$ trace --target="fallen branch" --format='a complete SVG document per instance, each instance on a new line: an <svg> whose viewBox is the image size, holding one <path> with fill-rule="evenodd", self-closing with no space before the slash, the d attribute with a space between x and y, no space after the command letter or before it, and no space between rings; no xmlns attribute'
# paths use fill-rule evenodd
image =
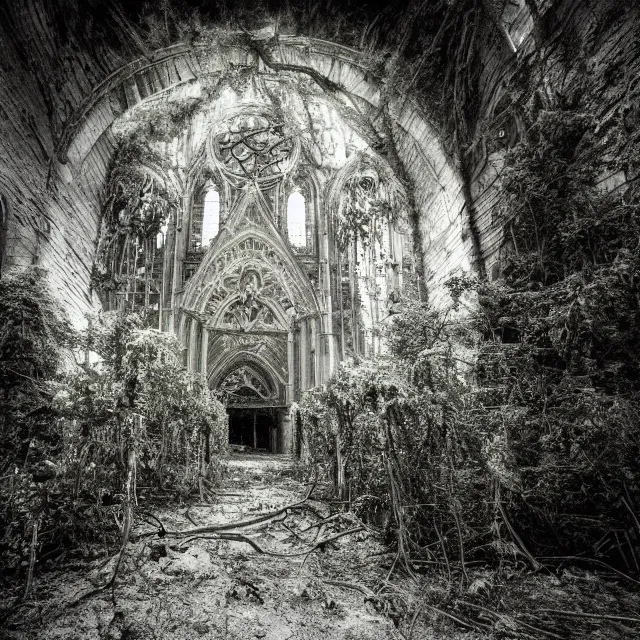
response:
<svg viewBox="0 0 640 640"><path fill-rule="evenodd" d="M540 564L527 549L524 543L511 524L508 518L505 510L500 500L497 500L497 504L502 518L514 541L522 553L529 561L534 571L539 571L544 566Z"/></svg>
<svg viewBox="0 0 640 640"><path fill-rule="evenodd" d="M634 511L631 506L630 502L627 498L623 496L622 498L622 502L630 514L633 521L638 534L640 534L640 522ZM628 491L625 485L625 490L628 496Z"/></svg>
<svg viewBox="0 0 640 640"><path fill-rule="evenodd" d="M191 505L189 505L184 515L193 525L197 527L198 525L198 523L194 521L192 517L190 515Z"/></svg>
<svg viewBox="0 0 640 640"><path fill-rule="evenodd" d="M305 541L299 534L286 524L286 523L283 518L281 522L284 528L293 536L298 540L304 543ZM287 516L285 514L285 520Z"/></svg>
<svg viewBox="0 0 640 640"><path fill-rule="evenodd" d="M378 599L378 597L372 590L365 586L353 583L335 580L323 580L323 583L328 585L335 586L347 589L358 591L363 594L368 598L374 599Z"/></svg>
<svg viewBox="0 0 640 640"><path fill-rule="evenodd" d="M30 552L30 557L27 580L24 595L25 600L27 598L31 590L33 578L34 568L36 560L36 553L38 534L38 521L34 519L32 530L32 538Z"/></svg>
<svg viewBox="0 0 640 640"><path fill-rule="evenodd" d="M491 627L482 623L475 621L466 621L448 612L438 608L430 604L426 603L423 605L430 609L439 614L449 618L462 626L473 629L477 629L478 627L486 629L491 629Z"/></svg>
<svg viewBox="0 0 640 640"><path fill-rule="evenodd" d="M633 578L627 574L600 560L578 556L545 556L543 557L539 557L540 560L549 561L557 560L560 561L585 562L595 564L603 567L624 578L634 584L640 585L640 581Z"/></svg>
<svg viewBox="0 0 640 640"><path fill-rule="evenodd" d="M146 517L150 518L156 522L160 526L157 533L159 537L163 537L167 534L163 523L153 514L147 511L143 511L139 514L143 516L143 520L149 524L153 524L147 520Z"/></svg>
<svg viewBox="0 0 640 640"><path fill-rule="evenodd" d="M424 605L422 603L416 610L412 617L412 619L406 636L407 640L411 640L413 633L414 628L416 623L419 616L422 611Z"/></svg>
<svg viewBox="0 0 640 640"><path fill-rule="evenodd" d="M561 636L555 633L529 624L515 617L500 613L479 605L462 600L459 601L463 606L483 612L494 618L498 621L504 618L508 618L511 621L522 626L523 628L541 635L559 640L564 640L564 636Z"/></svg>
<svg viewBox="0 0 640 640"><path fill-rule="evenodd" d="M291 553L283 553L267 550L260 546L256 541L241 533L235 532L229 532L217 533L211 536L206 536L196 535L189 538L189 540L183 541L183 544L194 539L198 539L223 540L237 542L243 542L249 545L257 552L269 556L283 558L292 558L296 557L307 556L318 548L322 548L326 545L342 537L365 530L363 527L357 527L320 540L309 548L302 551Z"/></svg>
<svg viewBox="0 0 640 640"><path fill-rule="evenodd" d="M300 533L306 532L314 528L319 527L344 515L343 513L336 513L321 520L304 528L300 529Z"/></svg>
<svg viewBox="0 0 640 640"><path fill-rule="evenodd" d="M640 624L640 618L627 616L603 614L593 614L581 612L575 612L562 610L548 609L538 609L537 611L541 613L546 613L560 616L577 618L581 618L627 622Z"/></svg>
<svg viewBox="0 0 640 640"><path fill-rule="evenodd" d="M165 534L174 537L191 536L206 533L213 533L248 527L265 522L291 510L296 509L308 509L315 512L311 506L306 504L315 485L310 488L304 499L297 502L280 508L268 513L247 520L200 527L179 531L166 531ZM142 534L138 537L143 537L156 534L151 531L150 533Z"/></svg>

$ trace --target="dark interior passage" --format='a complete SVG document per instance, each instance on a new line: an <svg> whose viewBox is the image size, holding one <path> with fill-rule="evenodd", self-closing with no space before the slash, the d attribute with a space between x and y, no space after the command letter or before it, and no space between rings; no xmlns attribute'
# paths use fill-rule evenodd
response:
<svg viewBox="0 0 640 640"><path fill-rule="evenodd" d="M276 434L277 422L275 412L271 409L232 408L228 410L229 416L229 444L243 445L276 453Z"/></svg>

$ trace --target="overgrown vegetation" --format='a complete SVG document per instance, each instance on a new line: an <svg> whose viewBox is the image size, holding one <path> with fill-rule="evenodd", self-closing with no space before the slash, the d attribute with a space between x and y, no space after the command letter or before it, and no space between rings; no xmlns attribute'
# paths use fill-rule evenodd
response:
<svg viewBox="0 0 640 640"><path fill-rule="evenodd" d="M477 560L498 565L523 563L533 569L567 560L608 565L631 576L639 571L640 441L640 334L640 238L638 192L634 186L612 191L597 185L604 165L635 171L636 145L632 139L613 156L602 155L607 143L619 138L618 121L597 129L592 115L575 111L535 112L527 137L507 155L502 181L504 197L502 215L509 258L501 282L490 284L457 277L448 283L453 301L445 311L405 296L401 313L393 317L388 337L389 359L343 366L324 389L309 393L300 407L309 462L322 467L344 499L372 524L382 527L407 571L413 571L413 560L428 561L467 585L468 566ZM458 312L460 298L467 290L478 293L478 312L466 318Z"/></svg>
<svg viewBox="0 0 640 640"><path fill-rule="evenodd" d="M43 272L31 270L0 279L0 324L3 328L0 350L1 437L0 480L0 554L4 557L2 579L26 575L28 593L35 566L85 550L88 543L112 547L129 529L138 501L159 493L175 500L194 492L204 498L220 478L220 457L226 449L227 428L225 408L213 397L202 378L182 368L182 350L174 336L142 328L139 316L108 313L91 319L87 331L75 334L46 288ZM75 362L81 348L86 354L82 363Z"/></svg>
<svg viewBox="0 0 640 640"><path fill-rule="evenodd" d="M483 447L487 426L480 413L471 425L468 419L481 409L474 389L465 382L466 352L471 345L461 344L462 330L454 302L447 313L437 312L426 303L405 296L402 314L395 316L389 336L390 358L344 365L324 389L308 393L301 406L306 451L310 461L324 469L342 495L365 520L384 528L386 540L395 545L404 568L410 571L414 559L439 558L450 572L454 564L462 570L471 553L490 555L491 527L496 514L486 499L491 489ZM471 283L465 282L461 288L468 289Z"/></svg>
<svg viewBox="0 0 640 640"><path fill-rule="evenodd" d="M638 570L640 484L637 465L640 430L639 324L640 210L637 187L609 191L596 183L602 173L624 169L634 171L637 143L633 139L609 157L604 151L623 123L612 121L604 129L588 111L542 111L536 114L527 139L508 153L502 183L506 198L503 210L510 250L502 284L481 289L485 314L478 326L486 339L484 380L493 380L497 400L503 404L504 435L519 484L509 492L509 505L539 555L578 555L608 560L632 573Z"/></svg>
<svg viewBox="0 0 640 640"><path fill-rule="evenodd" d="M153 280L155 268L160 267L162 252L157 249L156 239L161 227L167 223L173 210L177 207L177 197L169 185L163 182L159 172L154 172L157 161L144 141L134 136L120 147L112 160L105 192L100 236L92 273L92 285L102 296L109 308L116 308L116 296L120 297L118 303L123 308L135 309L136 302L143 304L148 312L150 291L152 287L157 294L158 286Z"/></svg>

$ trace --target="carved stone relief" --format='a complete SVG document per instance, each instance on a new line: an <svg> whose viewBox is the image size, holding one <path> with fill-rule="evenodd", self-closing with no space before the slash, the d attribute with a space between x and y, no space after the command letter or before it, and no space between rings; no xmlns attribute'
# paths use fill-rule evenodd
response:
<svg viewBox="0 0 640 640"><path fill-rule="evenodd" d="M229 372L220 382L218 386L219 390L226 394L231 402L236 401L248 400L259 401L267 401L276 400L278 395L276 391L272 389L267 378L255 368L248 364L244 364Z"/></svg>
<svg viewBox="0 0 640 640"><path fill-rule="evenodd" d="M287 380L287 339L285 335L258 333L223 333L224 329L219 333L215 333L211 335L208 348L208 371L213 379L217 378L221 371L225 369L231 362L252 360L267 363L274 376L282 381Z"/></svg>
<svg viewBox="0 0 640 640"><path fill-rule="evenodd" d="M238 114L228 119L212 133L209 143L210 154L222 173L233 186L241 187L248 183L254 183L265 189L272 188L295 164L299 154L299 140L290 133L284 123L267 113L250 112Z"/></svg>
<svg viewBox="0 0 640 640"><path fill-rule="evenodd" d="M205 309L206 314L215 317L224 308L222 325L231 328L249 330L263 328L278 329L285 330L288 324L274 315L274 305L283 314L291 318L311 310L307 300L300 296L294 301L294 293L297 289L290 269L267 243L257 238L247 239L221 253L215 261L214 285Z"/></svg>
<svg viewBox="0 0 640 640"><path fill-rule="evenodd" d="M262 280L260 271L253 269L243 269L237 281L238 296L226 310L222 319L222 325L235 329L246 331L257 329L273 329L282 328L274 316L272 311L264 302L262 291Z"/></svg>

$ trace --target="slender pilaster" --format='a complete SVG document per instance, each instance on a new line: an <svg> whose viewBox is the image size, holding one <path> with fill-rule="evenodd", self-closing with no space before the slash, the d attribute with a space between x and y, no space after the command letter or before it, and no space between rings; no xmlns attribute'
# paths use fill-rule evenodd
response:
<svg viewBox="0 0 640 640"><path fill-rule="evenodd" d="M189 337L187 359L187 368L191 371L197 371L197 336L199 324L195 319L192 319L190 328Z"/></svg>
<svg viewBox="0 0 640 640"><path fill-rule="evenodd" d="M201 372L205 378L206 381L207 377L208 353L208 346L209 332L207 328L203 326L202 330L201 343L201 353L200 368Z"/></svg>
<svg viewBox="0 0 640 640"><path fill-rule="evenodd" d="M300 368L300 391L303 391L309 388L308 377L308 369L310 358L308 339L308 320L304 320L299 324L300 332L300 348L299 352Z"/></svg>
<svg viewBox="0 0 640 640"><path fill-rule="evenodd" d="M187 194L183 194L180 200L180 206L176 214L174 229L173 273L172 286L171 309L172 307L170 330L174 331L174 323L179 304L179 300L183 287L183 261L186 255L189 227L190 196Z"/></svg>
<svg viewBox="0 0 640 640"><path fill-rule="evenodd" d="M286 401L288 405L294 401L294 377L295 373L294 350L294 338L293 331L289 330L287 337L287 355L288 377L288 382L286 386Z"/></svg>

